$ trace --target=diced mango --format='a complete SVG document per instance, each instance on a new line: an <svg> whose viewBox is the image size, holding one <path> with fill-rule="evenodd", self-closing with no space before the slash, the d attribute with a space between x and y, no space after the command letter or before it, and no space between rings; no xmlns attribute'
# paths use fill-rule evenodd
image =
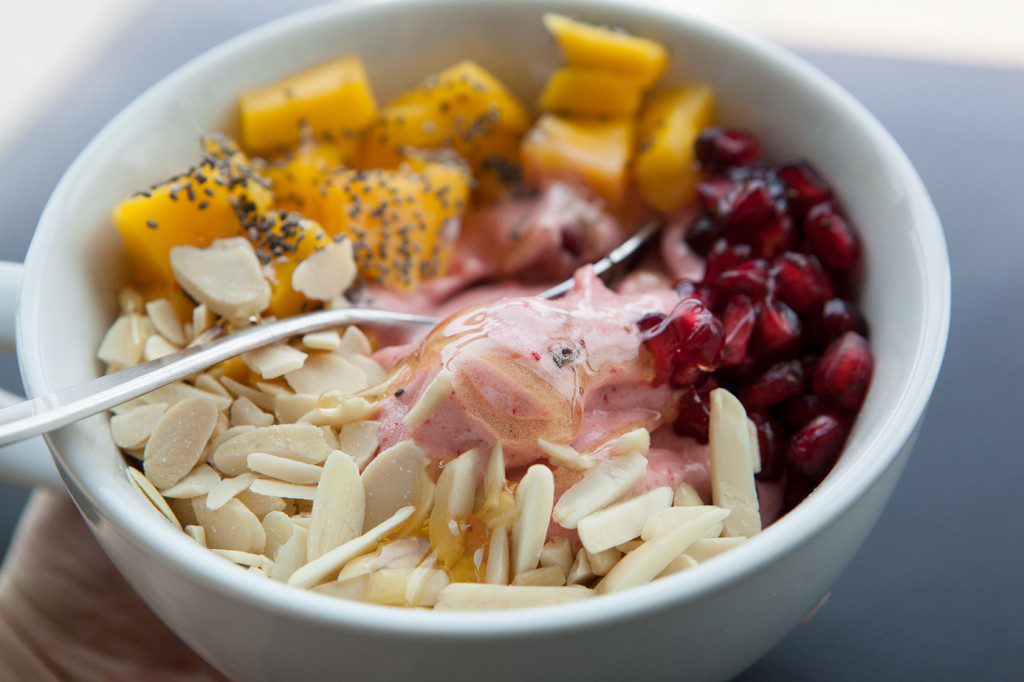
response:
<svg viewBox="0 0 1024 682"><path fill-rule="evenodd" d="M332 175L327 184L327 207L324 228L330 236L347 235L352 239L361 276L366 280L401 289L412 289L420 280L443 273L450 249L458 231L458 222L467 204L469 191L469 170L458 160L413 160L397 169L344 170Z"/></svg>
<svg viewBox="0 0 1024 682"><path fill-rule="evenodd" d="M634 166L634 174L641 193L648 203L666 212L676 210L694 198L699 173L694 162L694 143L701 130L714 123L714 92L708 85L692 85L668 90L652 95L640 115L638 127L638 146Z"/></svg>
<svg viewBox="0 0 1024 682"><path fill-rule="evenodd" d="M303 140L304 134L319 138L325 134L340 137L362 131L377 117L377 105L361 60L354 56L348 56L302 72L271 85L246 92L240 98L240 111L242 144L250 152L263 154L295 147Z"/></svg>
<svg viewBox="0 0 1024 682"><path fill-rule="evenodd" d="M273 200L266 181L255 174L248 165L248 159L226 138L210 137L204 139L204 155L200 163L184 172L126 199L115 207L112 218L123 239L136 283L143 285L173 283L169 257L170 248L180 245L205 246L217 238L241 235L246 220L255 212L268 208Z"/></svg>
<svg viewBox="0 0 1024 682"><path fill-rule="evenodd" d="M340 168L354 166L359 140L351 137L336 140L305 143L270 165L265 174L271 182L275 198L275 208L297 212L317 222L323 221L325 183L330 174Z"/></svg>
<svg viewBox="0 0 1024 682"><path fill-rule="evenodd" d="M539 100L539 108L543 111L575 115L632 116L639 109L643 88L634 77L598 69L571 66L556 69L549 75Z"/></svg>
<svg viewBox="0 0 1024 682"><path fill-rule="evenodd" d="M544 16L545 26L556 39L570 65L607 70L630 76L642 87L650 86L662 75L666 67L668 55L665 47L655 41L630 35L620 30L586 24L558 14L549 13Z"/></svg>
<svg viewBox="0 0 1024 682"><path fill-rule="evenodd" d="M316 250L330 243L331 239L319 224L300 215L284 211L269 211L252 220L248 230L248 235L261 261L273 269L271 280L271 297L268 313L280 318L302 312L307 302L306 298L291 287L291 277L297 265Z"/></svg>
<svg viewBox="0 0 1024 682"><path fill-rule="evenodd" d="M557 180L584 185L597 192L614 208L621 207L628 188L627 170L631 154L633 138L633 121L626 119L606 121L568 119L551 114L543 114L524 139L522 149L523 163L528 179L534 182Z"/></svg>

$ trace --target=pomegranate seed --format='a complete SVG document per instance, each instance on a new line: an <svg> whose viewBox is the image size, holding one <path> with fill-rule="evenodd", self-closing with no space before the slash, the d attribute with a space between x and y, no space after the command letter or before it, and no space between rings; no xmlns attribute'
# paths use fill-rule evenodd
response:
<svg viewBox="0 0 1024 682"><path fill-rule="evenodd" d="M583 245L580 234L575 228L569 227L563 227L560 234L561 238L561 248L574 258L579 258L583 253Z"/></svg>
<svg viewBox="0 0 1024 682"><path fill-rule="evenodd" d="M844 408L852 411L858 409L865 397L872 375L874 362L867 340L855 332L846 332L831 343L825 351L814 373L813 386L814 392Z"/></svg>
<svg viewBox="0 0 1024 682"><path fill-rule="evenodd" d="M786 456L789 466L799 474L815 481L820 481L832 466L838 456L846 437L846 429L839 419L829 414L823 414L814 418L794 434L790 441Z"/></svg>
<svg viewBox="0 0 1024 682"><path fill-rule="evenodd" d="M860 257L860 245L856 234L850 223L837 212L831 204L820 204L809 211L804 227L804 231L812 250L825 265L841 270L848 269L856 265Z"/></svg>
<svg viewBox="0 0 1024 682"><path fill-rule="evenodd" d="M759 228L769 224L779 216L780 212L766 182L761 179L752 179L740 184L719 200L715 214L726 233L732 236L751 235Z"/></svg>
<svg viewBox="0 0 1024 682"><path fill-rule="evenodd" d="M814 418L826 412L828 408L826 401L813 393L805 393L787 399L776 408L775 412L783 423L794 429L798 429Z"/></svg>
<svg viewBox="0 0 1024 682"><path fill-rule="evenodd" d="M742 393L742 401L744 405L754 409L763 409L779 403L802 392L805 388L806 383L802 365L799 360L789 360L772 365L763 374L747 385Z"/></svg>
<svg viewBox="0 0 1024 682"><path fill-rule="evenodd" d="M780 454L780 447L782 432L779 426L769 417L759 412L750 412L749 417L757 427L758 444L761 463L761 470L756 476L757 480L772 481L778 479L782 474L784 461Z"/></svg>
<svg viewBox="0 0 1024 682"><path fill-rule="evenodd" d="M819 312L826 300L833 296L833 289L830 280L821 267L819 261L813 256L792 252L787 252L773 261L771 273L776 285L776 294L800 315L813 315Z"/></svg>
<svg viewBox="0 0 1024 682"><path fill-rule="evenodd" d="M722 366L730 366L739 365L747 356L748 345L756 322L756 310L748 297L744 296L735 296L727 305L723 314L723 323L725 338L721 362Z"/></svg>
<svg viewBox="0 0 1024 682"><path fill-rule="evenodd" d="M768 286L768 267L766 261L758 259L741 262L719 274L715 281L716 288L727 297L732 295L741 294L757 299L761 298L766 294Z"/></svg>
<svg viewBox="0 0 1024 682"><path fill-rule="evenodd" d="M751 246L744 244L729 244L724 238L716 241L707 255L704 280L707 283L714 283L719 275L726 270L730 269L742 262L751 258L752 254Z"/></svg>
<svg viewBox="0 0 1024 682"><path fill-rule="evenodd" d="M818 317L810 322L808 327L809 333L814 342L820 346L824 346L844 333L850 331L865 335L867 331L866 324L862 315L856 305L846 299L834 298L825 302Z"/></svg>
<svg viewBox="0 0 1024 682"><path fill-rule="evenodd" d="M689 387L685 390L680 398L678 414L673 424L673 429L676 434L682 436L688 436L702 443L707 443L710 412L709 392L718 386L713 378L709 377L702 384Z"/></svg>
<svg viewBox="0 0 1024 682"><path fill-rule="evenodd" d="M682 388L691 386L699 381L706 373L695 365L683 362L677 362L669 380L672 387L677 388Z"/></svg>
<svg viewBox="0 0 1024 682"><path fill-rule="evenodd" d="M668 322L668 317L661 313L648 313L637 322L641 338L646 348L652 357L655 371L655 386L664 383L671 376L678 347L678 341L675 335L675 327Z"/></svg>
<svg viewBox="0 0 1024 682"><path fill-rule="evenodd" d="M756 347L762 357L770 357L788 354L798 350L802 337L801 323L798 316L788 305L770 296L762 302L758 318Z"/></svg>
<svg viewBox="0 0 1024 682"><path fill-rule="evenodd" d="M696 364L707 371L714 368L719 363L724 342L724 331L721 323L704 302L697 298L688 298L680 300L668 317L675 330L675 335L678 340L678 352L681 359Z"/></svg>
<svg viewBox="0 0 1024 682"><path fill-rule="evenodd" d="M810 209L819 204L831 200L833 196L832 189L824 179L805 160L799 159L780 164L776 168L776 175L784 185L786 198L791 209L798 218L804 218Z"/></svg>
<svg viewBox="0 0 1024 682"><path fill-rule="evenodd" d="M720 201L734 189L736 183L728 178L711 178L700 181L697 186L697 197L703 209L709 213L714 214L717 210Z"/></svg>
<svg viewBox="0 0 1024 682"><path fill-rule="evenodd" d="M708 307L713 307L717 297L714 292L713 287L705 283L700 283L687 279L683 279L678 282L675 287L675 292L680 299L691 298L697 298L704 302Z"/></svg>
<svg viewBox="0 0 1024 682"><path fill-rule="evenodd" d="M690 225L685 234L685 241L692 251L702 257L706 256L708 252L717 239L721 236L721 230L707 215L701 215Z"/></svg>
<svg viewBox="0 0 1024 682"><path fill-rule="evenodd" d="M788 215L780 213L770 222L756 230L749 240L754 247L756 252L760 257L770 259L791 248L794 240L793 222Z"/></svg>
<svg viewBox="0 0 1024 682"><path fill-rule="evenodd" d="M738 129L719 127L706 128L698 137L695 143L695 154L702 167L709 170L722 170L730 166L740 166L752 164L757 160L760 150L759 140L750 132Z"/></svg>

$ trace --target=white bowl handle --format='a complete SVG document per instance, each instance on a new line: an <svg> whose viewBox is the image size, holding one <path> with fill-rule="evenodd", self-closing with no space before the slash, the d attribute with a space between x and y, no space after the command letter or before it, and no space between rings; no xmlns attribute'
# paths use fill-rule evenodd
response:
<svg viewBox="0 0 1024 682"><path fill-rule="evenodd" d="M0 448L0 479L26 486L44 486L59 490L64 489L48 448L41 436ZM16 263L0 262L0 352L15 353L15 325L19 288L23 265ZM0 388L0 408L23 402L23 398Z"/></svg>

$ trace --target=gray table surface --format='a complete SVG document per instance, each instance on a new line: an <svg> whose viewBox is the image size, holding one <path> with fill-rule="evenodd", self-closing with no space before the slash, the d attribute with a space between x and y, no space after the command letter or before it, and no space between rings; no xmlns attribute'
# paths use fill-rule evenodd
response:
<svg viewBox="0 0 1024 682"><path fill-rule="evenodd" d="M1019 679L1024 665L1024 456L1024 420L1019 413L1024 401L1024 307L1020 304L1024 293L1024 200L1024 72L814 53L805 56L863 101L902 144L922 174L943 219L952 260L954 317L945 365L914 455L889 507L857 558L836 584L829 602L810 624L793 633L741 678L745 680ZM179 0L155 5L0 159L0 259L22 260L47 196L71 160L106 121L146 87L197 53L243 30L311 2L252 0L242 4ZM27 492L0 484L0 547L5 547ZM14 360L0 356L0 385L13 390L21 388Z"/></svg>

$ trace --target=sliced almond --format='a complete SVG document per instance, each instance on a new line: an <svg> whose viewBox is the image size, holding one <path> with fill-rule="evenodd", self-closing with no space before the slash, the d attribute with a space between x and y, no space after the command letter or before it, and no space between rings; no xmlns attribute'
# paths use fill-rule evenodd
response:
<svg viewBox="0 0 1024 682"><path fill-rule="evenodd" d="M368 420L377 414L379 408L378 404L368 402L364 397L351 397L332 402L332 407L317 407L299 419L299 423L308 423L320 426L328 426L339 429L352 422Z"/></svg>
<svg viewBox="0 0 1024 682"><path fill-rule="evenodd" d="M677 487L674 496L673 505L677 507L700 506L704 504L703 500L694 487L683 480Z"/></svg>
<svg viewBox="0 0 1024 682"><path fill-rule="evenodd" d="M594 579L596 575L591 567L589 554L583 549L577 552L573 563L567 575L566 581L568 585L581 585L589 582Z"/></svg>
<svg viewBox="0 0 1024 682"><path fill-rule="evenodd" d="M217 423L217 410L213 401L206 398L194 398L177 403L163 414L155 426L146 444L143 467L147 477L159 488L167 488L178 482L196 466Z"/></svg>
<svg viewBox="0 0 1024 682"><path fill-rule="evenodd" d="M302 367L284 374L286 382L297 393L321 394L329 390L335 390L347 395L355 393L367 387L368 383L364 371L348 360L332 353L316 353L309 356Z"/></svg>
<svg viewBox="0 0 1024 682"><path fill-rule="evenodd" d="M316 493L316 486L310 485L301 485L268 479L256 479L249 485L249 490L258 495L277 497L287 499L313 500Z"/></svg>
<svg viewBox="0 0 1024 682"><path fill-rule="evenodd" d="M184 334L182 325L174 308L166 298L159 298L145 304L146 312L158 333L172 344L179 347L183 346L187 341Z"/></svg>
<svg viewBox="0 0 1024 682"><path fill-rule="evenodd" d="M443 571L424 565L411 569L406 582L405 604L415 607L433 607L437 602L441 592L450 582L448 575Z"/></svg>
<svg viewBox="0 0 1024 682"><path fill-rule="evenodd" d="M300 262L292 273L291 284L293 289L314 300L326 301L341 295L351 284L355 278L357 270L353 255L353 246L351 240L343 239L331 243L316 251Z"/></svg>
<svg viewBox="0 0 1024 682"><path fill-rule="evenodd" d="M217 379L208 373L203 373L194 377L193 383L196 388L206 391L215 395L230 399L231 395Z"/></svg>
<svg viewBox="0 0 1024 682"><path fill-rule="evenodd" d="M215 240L210 247L177 246L170 249L170 262L176 281L187 293L217 314L232 319L251 318L266 309L270 300L270 285L263 277L259 261L252 246L244 237Z"/></svg>
<svg viewBox="0 0 1024 682"><path fill-rule="evenodd" d="M97 352L97 357L108 366L115 366L123 368L137 364L142 358L146 337L138 338L137 330L140 323L141 316L134 314L120 316L107 331Z"/></svg>
<svg viewBox="0 0 1024 682"><path fill-rule="evenodd" d="M235 498L240 501L261 520L274 511L285 512L289 507L284 498L270 494L259 494L251 490L253 484L250 484L250 488L240 492Z"/></svg>
<svg viewBox="0 0 1024 682"><path fill-rule="evenodd" d="M620 544L615 547L623 554L627 554L642 545L643 541L639 539L635 539Z"/></svg>
<svg viewBox="0 0 1024 682"><path fill-rule="evenodd" d="M512 527L510 560L511 574L516 575L522 572L537 567L551 519L554 491L554 483L551 470L542 464L531 465L520 482L516 491L516 504L517 518Z"/></svg>
<svg viewBox="0 0 1024 682"><path fill-rule="evenodd" d="M646 457L650 448L650 434L648 430L644 428L637 428L618 437L615 442L614 455L623 455L638 452Z"/></svg>
<svg viewBox="0 0 1024 682"><path fill-rule="evenodd" d="M222 445L233 438L244 433L250 433L257 428L251 425L241 425L227 428L222 431L216 431L207 449L207 460L212 462L212 454Z"/></svg>
<svg viewBox="0 0 1024 682"><path fill-rule="evenodd" d="M430 382L422 392L417 401L405 416L405 422L410 431L414 431L433 415L443 402L451 396L453 391L453 374L446 369L442 369Z"/></svg>
<svg viewBox="0 0 1024 682"><path fill-rule="evenodd" d="M364 524L368 527L375 526L391 516L400 508L415 504L418 488L422 487L424 478L430 480L426 473L426 454L411 441L403 441L381 453L368 464L361 474L365 492L366 510Z"/></svg>
<svg viewBox="0 0 1024 682"><path fill-rule="evenodd" d="M264 548L264 554L274 559L278 550L294 533L296 526L288 516L279 510L267 514L262 521L262 525L266 534L266 540Z"/></svg>
<svg viewBox="0 0 1024 682"><path fill-rule="evenodd" d="M195 340L212 327L214 320L214 316L208 307L204 304L201 304L192 310L192 340Z"/></svg>
<svg viewBox="0 0 1024 682"><path fill-rule="evenodd" d="M556 444L548 441L542 438L538 438L537 443L538 447L547 457L550 463L554 466L561 466L576 470L585 470L594 466L595 461L580 454L577 450L566 444Z"/></svg>
<svg viewBox="0 0 1024 682"><path fill-rule="evenodd" d="M509 547L508 532L506 528L501 527L493 530L489 541L484 582L490 584L507 585L509 581Z"/></svg>
<svg viewBox="0 0 1024 682"><path fill-rule="evenodd" d="M495 512L500 508L501 495L505 488L506 480L503 448L500 442L495 442L491 450L485 467L482 488L482 509L484 513Z"/></svg>
<svg viewBox="0 0 1024 682"><path fill-rule="evenodd" d="M113 416L110 421L111 433L116 446L127 449L135 449L143 447L146 443L159 420L167 409L167 405L162 402L148 405L141 405L130 410Z"/></svg>
<svg viewBox="0 0 1024 682"><path fill-rule="evenodd" d="M540 567L554 566L560 569L564 578L569 572L574 560L572 549L568 538L564 536L560 536L549 541L543 546L540 556L539 563Z"/></svg>
<svg viewBox="0 0 1024 682"><path fill-rule="evenodd" d="M428 607L436 603L439 593L449 582L447 575L441 570L424 567L420 569L410 568L385 568L369 574L364 600L371 603L394 606L419 607Z"/></svg>
<svg viewBox="0 0 1024 682"><path fill-rule="evenodd" d="M581 519L607 506L620 498L641 480L646 470L647 462L646 458L637 452L610 458L587 472L582 479L563 493L554 509L553 519L563 527L574 530Z"/></svg>
<svg viewBox="0 0 1024 682"><path fill-rule="evenodd" d="M353 460L360 469L364 468L376 452L379 445L379 422L368 420L360 420L343 425L338 435L338 448L351 456Z"/></svg>
<svg viewBox="0 0 1024 682"><path fill-rule="evenodd" d="M271 426L274 422L274 417L262 411L257 405L247 398L241 397L233 402L230 412L231 426L249 425L260 427Z"/></svg>
<svg viewBox="0 0 1024 682"><path fill-rule="evenodd" d="M729 510L715 509L706 512L696 518L650 540L645 542L641 546L625 555L611 570L597 586L596 591L601 594L614 592L648 583L656 577L676 558L685 551L696 539L701 537L712 527L719 523L729 515Z"/></svg>
<svg viewBox="0 0 1024 682"><path fill-rule="evenodd" d="M260 554L257 554L235 550L215 549L210 550L216 555L229 560L238 565L246 567L258 567L264 572L269 572L272 568L274 562L267 557Z"/></svg>
<svg viewBox="0 0 1024 682"><path fill-rule="evenodd" d="M256 473L285 482L303 485L314 485L318 483L323 472L324 467L266 453L252 453L246 458L249 469Z"/></svg>
<svg viewBox="0 0 1024 682"><path fill-rule="evenodd" d="M236 499L231 499L217 509L208 509L204 496L191 499L192 509L199 523L206 531L207 543L210 548L229 549L253 553L262 553L266 540L266 534L258 518L243 503Z"/></svg>
<svg viewBox="0 0 1024 682"><path fill-rule="evenodd" d="M256 477L250 473L244 473L236 477L226 478L212 486L206 497L206 508L210 510L216 510L222 507L229 501L234 498L244 490L247 490Z"/></svg>
<svg viewBox="0 0 1024 682"><path fill-rule="evenodd" d="M153 334L147 340L144 346L143 359L148 362L156 360L181 350L179 347L173 344L158 334Z"/></svg>
<svg viewBox="0 0 1024 682"><path fill-rule="evenodd" d="M317 426L302 424L288 424L258 428L238 435L220 445L212 455L213 464L221 471L230 475L237 475L246 472L248 455L257 452L285 457L312 464L319 464L325 460L331 451L324 438L323 432Z"/></svg>
<svg viewBox="0 0 1024 682"><path fill-rule="evenodd" d="M389 518L362 535L339 546L299 568L287 581L289 585L305 589L317 584L329 575L337 572L352 558L368 551L378 544L380 540L403 524L413 513L414 507L404 507Z"/></svg>
<svg viewBox="0 0 1024 682"><path fill-rule="evenodd" d="M725 521L724 533L728 536L752 537L761 531L761 520L754 476L751 440L746 412L738 399L725 389L714 389L710 395L710 410L709 433L712 493L713 503L732 512Z"/></svg>
<svg viewBox="0 0 1024 682"><path fill-rule="evenodd" d="M670 507L659 510L651 515L643 527L641 538L646 541L670 531L678 526L689 522L710 511L721 509L715 506L705 506L678 507ZM710 526L705 537L717 537L721 534L723 529L722 524Z"/></svg>
<svg viewBox="0 0 1024 682"><path fill-rule="evenodd" d="M358 367L364 372L366 379L366 383L368 387L376 386L386 379L387 373L383 366L371 358L367 356L359 354L355 354L347 357L347 359Z"/></svg>
<svg viewBox="0 0 1024 682"><path fill-rule="evenodd" d="M267 394L259 390L246 385L226 376L222 376L220 380L223 386L233 395L239 397L246 397L262 409L268 411L274 408L276 401L276 396Z"/></svg>
<svg viewBox="0 0 1024 682"><path fill-rule="evenodd" d="M363 331L359 328L355 326L349 326L345 330L341 338L339 348L335 351L342 356L358 354L369 356L372 352L372 346L369 340Z"/></svg>
<svg viewBox="0 0 1024 682"><path fill-rule="evenodd" d="M756 475L761 472L761 458L759 441L757 428L754 422L748 418L747 422L750 444L753 471Z"/></svg>
<svg viewBox="0 0 1024 682"><path fill-rule="evenodd" d="M416 536L409 536L384 544L374 552L356 557L347 563L339 572L338 580L343 580L370 573L376 570L384 568L414 568L423 560L430 548L430 543L426 539Z"/></svg>
<svg viewBox="0 0 1024 682"><path fill-rule="evenodd" d="M588 552L597 553L631 540L640 536L647 522L657 511L668 508L672 501L673 493L671 488L661 486L641 495L612 505L589 515L579 521L577 528L581 542Z"/></svg>
<svg viewBox="0 0 1024 682"><path fill-rule="evenodd" d="M174 499L189 499L207 494L221 479L220 475L206 463L200 463L190 472L173 486L162 491L163 497Z"/></svg>
<svg viewBox="0 0 1024 682"><path fill-rule="evenodd" d="M739 537L732 537L720 538L717 537L713 538L702 538L697 540L686 550L686 554L693 558L696 562L704 562L738 546L744 542L747 538Z"/></svg>
<svg viewBox="0 0 1024 682"><path fill-rule="evenodd" d="M198 544L202 547L206 548L206 538L205 531L202 526L196 525L187 525L184 529L185 533Z"/></svg>
<svg viewBox="0 0 1024 682"><path fill-rule="evenodd" d="M364 601L368 580L368 575L363 575L353 579L344 581L334 581L315 586L308 591L313 592L334 598L356 601Z"/></svg>
<svg viewBox="0 0 1024 682"><path fill-rule="evenodd" d="M293 534L277 549L274 565L269 574L272 579L282 582L287 582L295 571L307 563L306 555L308 540L308 530L300 526L295 526Z"/></svg>
<svg viewBox="0 0 1024 682"><path fill-rule="evenodd" d="M460 539L462 534L461 525L473 510L476 482L476 470L477 450L469 450L447 464L442 470L436 486L434 504L430 517L429 534L431 543L448 565L452 565L462 555L462 545Z"/></svg>
<svg viewBox="0 0 1024 682"><path fill-rule="evenodd" d="M699 563L686 553L683 553L671 561L662 572L658 574L657 578L663 577L696 567Z"/></svg>
<svg viewBox="0 0 1024 682"><path fill-rule="evenodd" d="M605 575L616 565L623 555L621 551L616 548L612 548L601 552L592 554L588 552L589 562L593 571L597 576L601 576Z"/></svg>
<svg viewBox="0 0 1024 682"><path fill-rule="evenodd" d="M145 301L141 293L137 290L131 287L124 287L118 291L118 300L119 308L122 314L140 313L144 309Z"/></svg>
<svg viewBox="0 0 1024 682"><path fill-rule="evenodd" d="M278 343L253 350L242 355L243 362L253 371L259 374L265 379L272 379L280 377L287 373L300 370L309 355L284 343Z"/></svg>
<svg viewBox="0 0 1024 682"><path fill-rule="evenodd" d="M566 580L565 575L561 569L556 565L540 567L528 570L516 575L511 584L517 586L545 586L556 587L565 585Z"/></svg>
<svg viewBox="0 0 1024 682"><path fill-rule="evenodd" d="M335 329L305 334L302 338L303 345L312 350L335 351L341 346L341 338L339 333Z"/></svg>
<svg viewBox="0 0 1024 682"><path fill-rule="evenodd" d="M317 408L318 396L313 394L288 394L274 397L274 412L279 423L284 424L296 423L304 415Z"/></svg>
<svg viewBox="0 0 1024 682"><path fill-rule="evenodd" d="M132 467L128 467L128 472L131 479L136 486L156 509L161 514L170 522L181 530L182 526L177 517L161 494L149 479L140 471Z"/></svg>
<svg viewBox="0 0 1024 682"><path fill-rule="evenodd" d="M470 583L452 583L442 590L435 606L437 610L502 610L546 606L574 602L593 596L593 590L581 586L559 587L510 586Z"/></svg>
<svg viewBox="0 0 1024 682"><path fill-rule="evenodd" d="M307 560L313 560L356 537L362 532L365 513L365 498L363 484L357 467L348 454L335 450L329 455L318 483L313 503L307 548Z"/></svg>
<svg viewBox="0 0 1024 682"><path fill-rule="evenodd" d="M219 412L230 408L231 400L225 397L213 394L182 382L177 382L155 390L137 399L144 404L151 404L162 403L171 407L183 401L198 398L204 398L212 401Z"/></svg>

